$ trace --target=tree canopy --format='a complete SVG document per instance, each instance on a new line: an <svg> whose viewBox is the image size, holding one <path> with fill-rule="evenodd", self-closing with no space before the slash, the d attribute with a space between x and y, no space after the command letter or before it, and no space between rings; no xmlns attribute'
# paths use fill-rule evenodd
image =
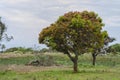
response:
<svg viewBox="0 0 120 80"><path fill-rule="evenodd" d="M63 52L63 53L68 55L68 56L74 64L74 71L77 71L77 65L78 55L89 52L93 52L95 48L96 49L100 48L104 46L104 41L108 36L107 31L103 31L102 28L104 25L101 18L95 13L91 11L91 12L86 11L80 12L74 11L76 12L70 12L66 13L63 15L59 17L57 21L46 28L45 28L40 32L39 37L39 43L42 43L47 45L47 46L52 48L58 51ZM75 54L74 55L74 56L71 55Z"/></svg>
<svg viewBox="0 0 120 80"><path fill-rule="evenodd" d="M1 16L0 19L0 49L2 49L2 52L5 47L4 43L3 45L2 42L4 40L9 41L14 38L12 37L14 36L8 36L7 33L5 33L7 29L7 28L3 22L1 20Z"/></svg>
<svg viewBox="0 0 120 80"><path fill-rule="evenodd" d="M2 39L3 33L5 32L6 28L5 24L1 21L1 17L0 20L0 42Z"/></svg>

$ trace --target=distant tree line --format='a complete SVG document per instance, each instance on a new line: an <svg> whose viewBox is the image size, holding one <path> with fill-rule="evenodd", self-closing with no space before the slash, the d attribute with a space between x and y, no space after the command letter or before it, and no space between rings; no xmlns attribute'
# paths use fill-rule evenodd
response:
<svg viewBox="0 0 120 80"><path fill-rule="evenodd" d="M19 47L11 47L13 48L6 49L4 52L4 53L15 52L17 51L20 52L24 53L29 52L33 52L33 49L31 48Z"/></svg>
<svg viewBox="0 0 120 80"><path fill-rule="evenodd" d="M57 52L57 51L50 48L43 48L39 50L35 50L34 48L30 48L20 47L11 47L13 48L9 48L4 51L4 53L16 52L20 53L18 52L22 52L24 54L28 52L33 53L33 54L36 53L42 53L49 52L49 53L53 52Z"/></svg>

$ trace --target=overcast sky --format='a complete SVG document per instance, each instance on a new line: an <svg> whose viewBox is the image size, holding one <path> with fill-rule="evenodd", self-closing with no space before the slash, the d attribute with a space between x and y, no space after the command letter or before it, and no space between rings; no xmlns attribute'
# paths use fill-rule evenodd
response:
<svg viewBox="0 0 120 80"><path fill-rule="evenodd" d="M104 29L107 30L111 37L115 37L116 39L115 43L120 43L120 4L120 0L99 0L101 1L95 0L0 0L0 15L2 18L2 23L3 21L6 25L8 29L7 30L8 35L12 35L14 38L15 39L10 42L5 42L7 46L7 48L12 47L22 46L23 47L33 47L34 44L39 45L38 40L38 35L41 30L45 27L49 26L52 23L57 20L60 15L62 15L67 12L72 11L84 11L82 10L94 11L102 18L105 25Z"/></svg>

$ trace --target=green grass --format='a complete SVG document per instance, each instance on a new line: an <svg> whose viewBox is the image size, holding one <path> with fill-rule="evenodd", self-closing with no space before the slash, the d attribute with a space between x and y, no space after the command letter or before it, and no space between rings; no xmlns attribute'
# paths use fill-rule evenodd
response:
<svg viewBox="0 0 120 80"><path fill-rule="evenodd" d="M0 65L4 65L5 66L15 64L19 65L23 65L27 63L32 60L37 59L43 59L48 61L49 62L48 56L52 56L50 58L58 64L63 65L69 68L63 68L62 66L57 68L51 68L48 70L42 71L28 72L20 71L22 72L17 71L7 70L0 70L0 80L120 80L120 56L118 55L114 56L109 55L103 56L97 56L97 59L96 66L92 66L92 60L91 55L85 55L79 56L79 62L78 66L79 68L79 72L77 73L73 73L72 68L72 63L66 55L56 54L55 55L51 54L46 54L48 55L31 56L25 57L20 57L4 58L0 58Z"/></svg>
<svg viewBox="0 0 120 80"><path fill-rule="evenodd" d="M72 63L68 57L66 55L62 54L59 54L55 53L57 54L52 55L54 54L43 55L45 54L39 55L35 56L37 55L31 56L19 57L5 58L0 58L0 65L4 65L15 64L21 65L19 64L25 64L33 60L39 59L37 60L43 60L41 61L45 60L49 62L49 61L53 62L52 61L56 63L56 64L69 66L73 64ZM104 56L97 56L96 65L99 66L103 65L104 66L108 66L113 67L119 65L120 65L120 56L115 56L108 55ZM92 59L91 55L81 55L83 56L79 56L78 65L81 66L87 67L88 66L92 66Z"/></svg>
<svg viewBox="0 0 120 80"><path fill-rule="evenodd" d="M25 64L29 62L29 61L34 59L34 57L33 56L30 56L26 57L19 57L7 58L1 58L0 60L0 64L3 65L15 64L20 65L21 64Z"/></svg>
<svg viewBox="0 0 120 80"><path fill-rule="evenodd" d="M119 77L120 71L117 71L113 69L104 69L101 67L95 67L93 68L89 68L89 69L87 68L79 69L79 73L73 73L72 70L62 70L58 69L47 71L36 72L28 73L21 73L10 71L8 71L0 72L0 80L120 80L120 75Z"/></svg>

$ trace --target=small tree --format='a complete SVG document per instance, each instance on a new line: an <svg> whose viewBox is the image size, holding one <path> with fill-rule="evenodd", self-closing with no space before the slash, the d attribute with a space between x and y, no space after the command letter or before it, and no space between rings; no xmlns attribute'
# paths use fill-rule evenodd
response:
<svg viewBox="0 0 120 80"><path fill-rule="evenodd" d="M3 33L5 32L6 28L4 24L3 22L2 24L1 18L0 16L0 41L1 41L3 37Z"/></svg>
<svg viewBox="0 0 120 80"><path fill-rule="evenodd" d="M66 53L72 62L73 62L74 66L73 65L74 72L77 72L78 70L78 56L85 53L89 52L93 52L96 47L99 48L103 46L104 44L104 39L106 38L107 34L107 32L106 31L102 31L102 27L105 25L102 22L102 20L97 14L93 12L84 11L82 12L69 12L65 14L64 15L59 17L59 18L56 22L52 24L48 27L43 29L41 33L39 35L39 43L41 43L45 44L49 47L51 47L51 48L64 53L65 55Z"/></svg>
<svg viewBox="0 0 120 80"><path fill-rule="evenodd" d="M3 52L6 47L3 43L1 46L2 52Z"/></svg>
<svg viewBox="0 0 120 80"><path fill-rule="evenodd" d="M3 53L3 49L5 49L6 48L4 44L2 44L3 39L4 40L9 41L14 38L12 36L8 36L5 32L7 28L6 28L5 24L1 21L1 16L0 18L0 46L2 50Z"/></svg>
<svg viewBox="0 0 120 80"><path fill-rule="evenodd" d="M108 45L110 43L114 41L115 39L116 38L112 38L108 36L108 38L107 36L104 40L104 46L103 46L99 48L94 48L94 50L92 54L92 57L93 59L92 63L95 67L96 59L97 55L102 54L106 54L107 53L109 48Z"/></svg>

